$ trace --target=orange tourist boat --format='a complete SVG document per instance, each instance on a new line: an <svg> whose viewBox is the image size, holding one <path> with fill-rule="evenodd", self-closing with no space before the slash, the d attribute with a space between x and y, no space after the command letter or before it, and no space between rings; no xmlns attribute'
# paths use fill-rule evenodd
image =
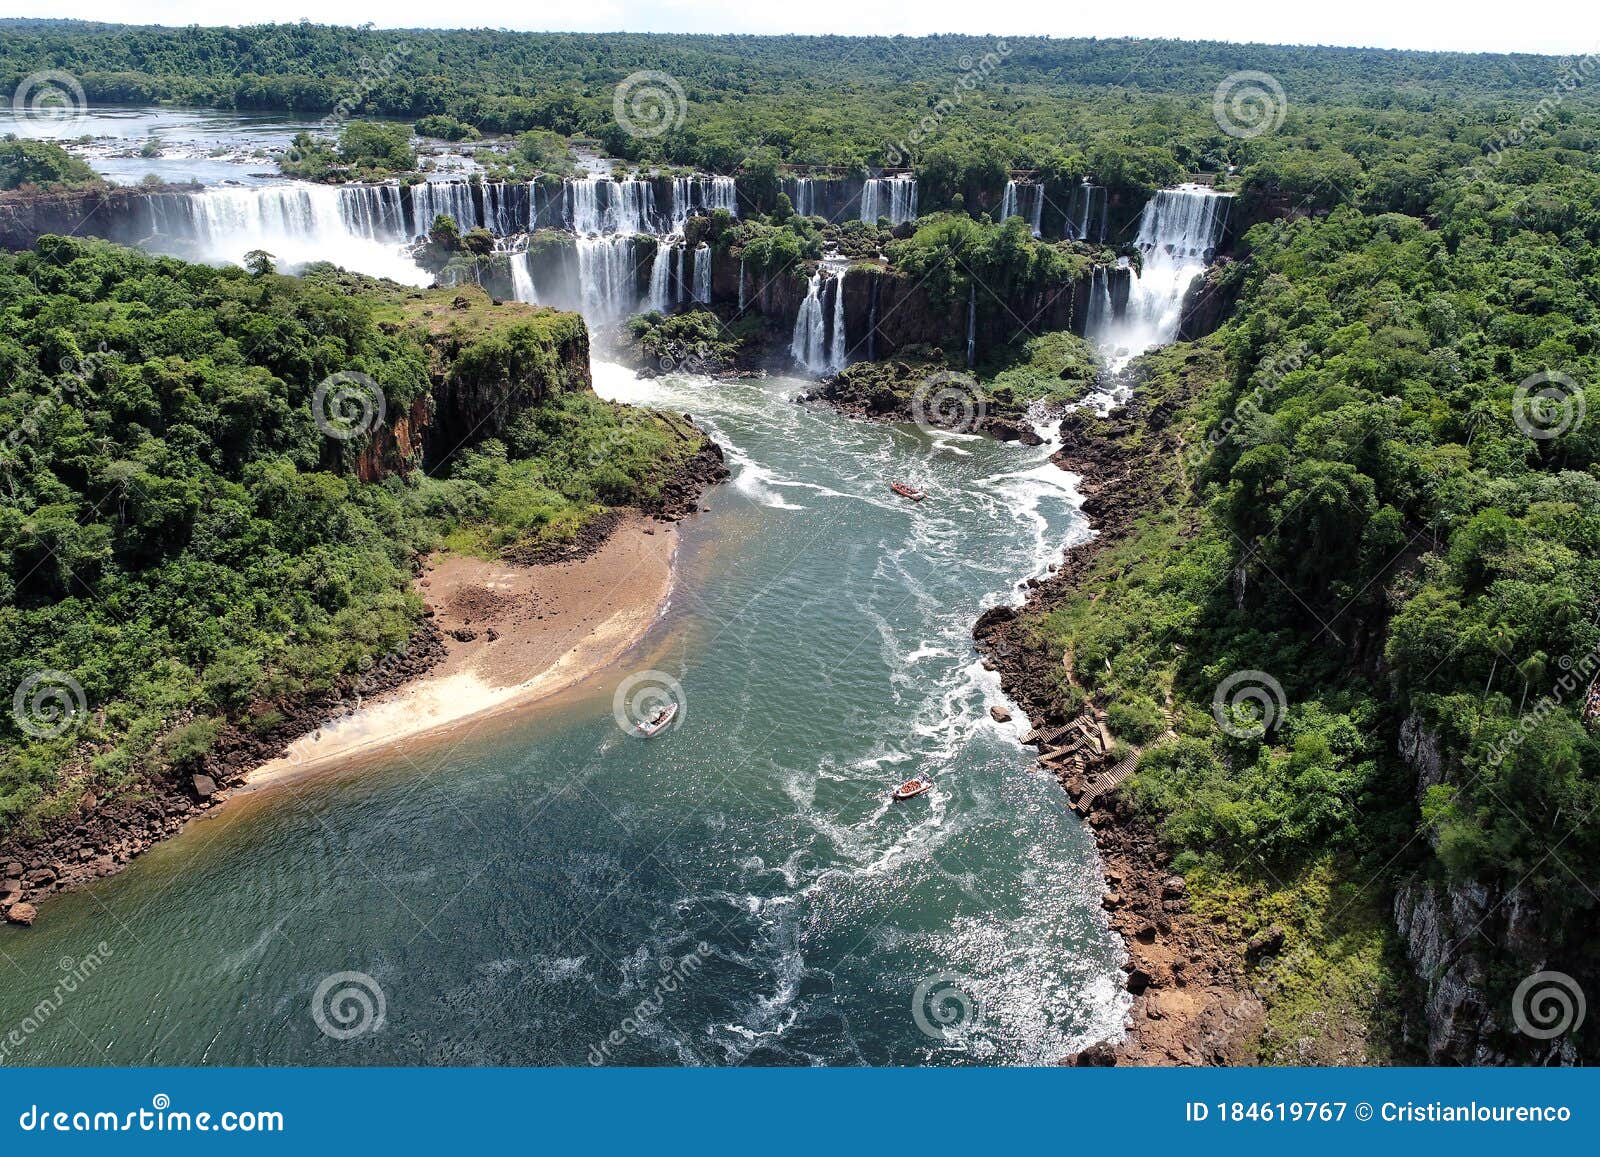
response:
<svg viewBox="0 0 1600 1157"><path fill-rule="evenodd" d="M923 501L926 496L926 492L917 489L899 481L890 482L890 489L896 494L912 501L919 502Z"/></svg>

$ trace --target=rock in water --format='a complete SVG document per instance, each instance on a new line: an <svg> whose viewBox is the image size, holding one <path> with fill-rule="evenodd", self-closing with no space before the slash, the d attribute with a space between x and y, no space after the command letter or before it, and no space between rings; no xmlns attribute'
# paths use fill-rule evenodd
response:
<svg viewBox="0 0 1600 1157"><path fill-rule="evenodd" d="M6 919L13 923L25 926L31 926L37 918L37 910L31 903L19 902L11 905L6 911Z"/></svg>
<svg viewBox="0 0 1600 1157"><path fill-rule="evenodd" d="M1004 723L1009 722L1012 718L1012 714L1009 709L1002 705L995 705L990 707L989 712L993 720L998 723Z"/></svg>
<svg viewBox="0 0 1600 1157"><path fill-rule="evenodd" d="M1101 1042L1090 1046L1081 1052L1064 1057L1059 1063L1064 1066L1087 1067L1098 1067L1115 1066L1118 1062L1117 1050L1108 1042Z"/></svg>

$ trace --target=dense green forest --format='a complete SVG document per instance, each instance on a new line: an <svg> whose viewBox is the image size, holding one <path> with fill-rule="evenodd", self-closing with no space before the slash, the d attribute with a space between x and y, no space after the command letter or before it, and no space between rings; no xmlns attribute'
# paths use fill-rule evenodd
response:
<svg viewBox="0 0 1600 1157"><path fill-rule="evenodd" d="M93 241L46 237L35 252L0 257L0 575L0 678L9 688L33 687L42 668L70 674L77 688L38 687L78 699L72 728L24 709L0 717L0 833L73 806L86 788L112 795L200 765L223 726L269 730L279 718L275 705L316 695L400 647L415 629L423 608L410 583L416 554L442 544L480 554L568 539L607 505L651 500L685 444L652 416L603 403L560 365L562 349L588 350L581 319L532 307L452 304L451 293L417 293L323 269L303 279L187 264ZM379 384L390 419L429 402L434 379L537 383L548 393L492 437L421 469L362 483L356 463L384 425L329 434L330 403L318 407L317 385L343 373Z"/></svg>
<svg viewBox="0 0 1600 1157"><path fill-rule="evenodd" d="M1594 126L1580 127L1580 109L1594 107L1592 85L1568 83L1575 68L1551 58L1152 41L966 37L886 38L529 34L489 31L375 30L310 25L166 29L23 20L0 23L0 82L10 87L41 69L62 69L79 79L90 101L202 105L411 120L448 137L540 131L517 149L524 167L560 172L565 163L547 135L593 137L612 155L643 163L690 165L718 173L759 172L781 166L915 166L924 209L957 208L983 190L994 196L1009 170L1024 169L1065 185L1089 174L1111 189L1142 193L1200 171L1325 208L1349 200L1414 214L1428 204L1443 176L1498 152L1537 108L1537 130L1550 144L1595 150ZM1239 138L1221 127L1212 107L1219 82L1242 68L1268 72L1283 89L1282 101L1267 95L1274 130ZM646 135L631 135L616 114L619 83L641 71L666 74L682 95L660 78L649 79L669 111Z"/></svg>
<svg viewBox="0 0 1600 1157"><path fill-rule="evenodd" d="M72 156L59 146L49 141L0 139L0 191L33 188L45 190L99 185L100 179L86 163Z"/></svg>
<svg viewBox="0 0 1600 1157"><path fill-rule="evenodd" d="M1600 754L1586 697L1600 666L1600 442L1585 390L1600 374L1600 176L1594 156L1548 145L1521 149L1492 174L1459 173L1412 216L1339 207L1324 218L1262 223L1247 232L1224 276L1240 294L1231 320L1211 338L1150 354L1133 369L1139 412L1178 432L1179 451L1146 455L1174 500L1143 516L1132 536L1101 557L1076 598L1037 623L1038 635L1077 672L1063 694L1100 696L1120 739L1148 745L1133 782L1136 800L1159 820L1204 905L1248 935L1277 920L1289 924L1294 955L1274 1009L1281 1040L1314 1039L1310 1019L1345 1001L1370 1011L1395 996L1384 952L1389 888L1415 869L1445 884L1518 888L1537 903L1541 952L1573 969L1588 955L1600 875ZM1531 964L1505 950L1488 982L1502 1000ZM1444 773L1428 783L1418 744L1439 751Z"/></svg>

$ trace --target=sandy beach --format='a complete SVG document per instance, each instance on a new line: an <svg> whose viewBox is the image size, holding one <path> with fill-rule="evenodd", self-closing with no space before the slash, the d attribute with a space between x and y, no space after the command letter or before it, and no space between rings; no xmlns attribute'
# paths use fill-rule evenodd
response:
<svg viewBox="0 0 1600 1157"><path fill-rule="evenodd" d="M285 754L249 774L243 791L258 788L344 760L374 754L426 737L435 739L564 690L602 671L640 638L659 615L670 595L676 538L675 525L634 515L621 523L595 553L576 561L532 566L446 554L431 557L417 583L445 637L448 656L427 675L292 743Z"/></svg>

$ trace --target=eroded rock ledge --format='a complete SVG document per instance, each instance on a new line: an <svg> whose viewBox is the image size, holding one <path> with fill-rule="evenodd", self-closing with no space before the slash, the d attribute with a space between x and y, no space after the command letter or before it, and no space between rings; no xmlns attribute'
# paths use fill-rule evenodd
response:
<svg viewBox="0 0 1600 1157"><path fill-rule="evenodd" d="M1253 1063L1266 1012L1249 979L1249 956L1270 954L1271 943L1248 946L1230 941L1190 907L1187 883L1171 871L1170 858L1154 825L1112 792L1083 805L1085 778L1110 768L1109 756L1094 754L1083 774L1057 774L1094 832L1103 862L1107 890L1102 902L1110 928L1122 937L1130 957L1122 968L1134 999L1130 1032L1122 1042L1098 1044L1062 1061L1065 1065ZM1032 586L1023 609L993 608L973 629L979 650L1000 675L1005 693L1024 708L1036 727L1065 725L1073 716L1058 691L1058 666L1032 633L1031 621L1077 594L1091 563L1110 546L1128 535L1138 514L1175 498L1173 476L1161 467L1178 449L1176 434L1167 427L1168 409L1151 410L1135 391L1132 401L1105 419L1076 409L1061 422L1062 447L1052 460L1076 474L1096 536L1068 551L1058 571Z"/></svg>

